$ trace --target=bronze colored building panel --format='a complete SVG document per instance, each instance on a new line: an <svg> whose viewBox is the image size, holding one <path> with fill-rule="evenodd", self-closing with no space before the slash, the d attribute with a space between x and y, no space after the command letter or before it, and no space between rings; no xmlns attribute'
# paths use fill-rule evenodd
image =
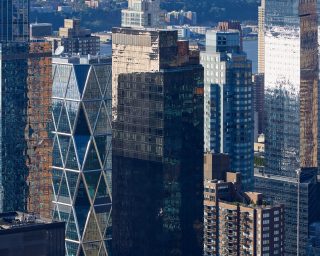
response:
<svg viewBox="0 0 320 256"><path fill-rule="evenodd" d="M299 6L300 26L300 67L301 65L300 74L300 149L301 167L317 167L318 165L317 161L318 151L318 82L319 78L318 61L318 27L317 4L317 0L300 0Z"/></svg>
<svg viewBox="0 0 320 256"><path fill-rule="evenodd" d="M51 177L50 170L52 159L52 145L49 133L49 126L51 119L51 111L52 77L52 71L51 44L47 42L31 42L29 46L28 71L28 87L27 96L28 100L27 115L27 125L25 133L27 144L27 164L29 171L27 179L29 190L27 204L27 210L41 215L40 216L49 218L51 214Z"/></svg>

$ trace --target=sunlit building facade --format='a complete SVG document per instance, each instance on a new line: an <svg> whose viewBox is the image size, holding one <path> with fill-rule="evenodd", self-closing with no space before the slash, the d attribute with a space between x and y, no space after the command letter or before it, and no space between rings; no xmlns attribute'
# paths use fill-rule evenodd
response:
<svg viewBox="0 0 320 256"><path fill-rule="evenodd" d="M128 0L128 9L122 9L122 17L121 26L124 27L139 28L143 28L147 27L154 28L158 27L160 23L160 16L161 12L160 5L160 0Z"/></svg>
<svg viewBox="0 0 320 256"><path fill-rule="evenodd" d="M206 51L201 52L201 63L204 68L204 103L204 151L209 152L229 154L230 158L230 167L232 171L241 172L243 185L247 188L253 188L253 141L254 129L253 106L252 73L252 63L247 58L245 53L241 51L240 34L238 30L228 30L220 31L208 31L206 37Z"/></svg>
<svg viewBox="0 0 320 256"><path fill-rule="evenodd" d="M255 176L255 186L256 190L263 193L269 201L285 204L285 255L307 255L308 226L318 218L314 214L318 208L317 198L319 194L316 175L317 174L319 153L318 152L319 101L318 82L319 78L318 55L318 15L319 3L315 1L281 0L270 0L265 3L265 119L265 169Z"/></svg>
<svg viewBox="0 0 320 256"><path fill-rule="evenodd" d="M202 255L203 183L203 69L198 60L193 60L187 41L179 42L177 31L116 28L113 31L113 86L116 97L113 102L117 110L113 123L113 201L113 254L119 256Z"/></svg>
<svg viewBox="0 0 320 256"><path fill-rule="evenodd" d="M52 97L53 139L53 153L52 182L54 195L53 200L54 207L53 212L53 218L66 222L66 255L72 256L77 255L110 255L111 236L111 131L111 59L72 57L70 58L53 58L53 93Z"/></svg>

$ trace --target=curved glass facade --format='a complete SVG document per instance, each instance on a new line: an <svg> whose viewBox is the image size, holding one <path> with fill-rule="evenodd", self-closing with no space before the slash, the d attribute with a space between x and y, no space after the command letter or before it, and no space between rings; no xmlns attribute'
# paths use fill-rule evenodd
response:
<svg viewBox="0 0 320 256"><path fill-rule="evenodd" d="M111 123L111 65L106 63L88 64L78 64L60 63L53 61L53 103L52 111L53 125L53 153L52 182L54 193L54 207L53 214L54 218L66 222L66 254L70 256L77 255L108 255L111 244L111 156L111 140L112 136Z"/></svg>

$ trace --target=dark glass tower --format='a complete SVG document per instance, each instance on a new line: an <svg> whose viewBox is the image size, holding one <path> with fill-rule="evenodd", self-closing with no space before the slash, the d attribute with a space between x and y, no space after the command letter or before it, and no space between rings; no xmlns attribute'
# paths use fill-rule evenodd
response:
<svg viewBox="0 0 320 256"><path fill-rule="evenodd" d="M25 129L27 125L27 96L28 58L27 59L28 46L26 43L2 43L0 46L0 85L1 89L0 106L0 189L1 193L0 202L0 212L19 210L24 211L26 206L27 185L26 181L28 173L25 154L27 147L27 143L25 137Z"/></svg>
<svg viewBox="0 0 320 256"><path fill-rule="evenodd" d="M28 41L29 37L29 0L2 0L0 3L0 41Z"/></svg>
<svg viewBox="0 0 320 256"><path fill-rule="evenodd" d="M155 72L142 72L122 73L117 78L117 117L113 124L113 254L119 256L145 256L202 255L202 250L203 190L203 68L198 64L191 65L188 61L180 66L178 60L174 65ZM187 53L184 57L188 59L188 44L178 46L176 32L163 32L151 31L153 35L164 33L160 38L159 44L166 47L162 53L168 58L174 56L179 60L178 51ZM131 31L127 30L126 33L135 33L139 39L139 30ZM128 42L132 47L135 41ZM140 43L145 44L141 39Z"/></svg>

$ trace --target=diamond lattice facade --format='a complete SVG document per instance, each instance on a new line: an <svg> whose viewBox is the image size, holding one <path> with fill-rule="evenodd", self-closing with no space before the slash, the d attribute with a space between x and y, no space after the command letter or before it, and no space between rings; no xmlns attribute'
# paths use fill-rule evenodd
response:
<svg viewBox="0 0 320 256"><path fill-rule="evenodd" d="M54 197L54 207L53 214L54 218L66 222L66 255L109 255L108 250L111 243L111 140L111 64L109 60L103 59L96 59L92 60L77 57L66 59L61 58L53 60L53 105L52 109L53 125L53 166L52 170Z"/></svg>

